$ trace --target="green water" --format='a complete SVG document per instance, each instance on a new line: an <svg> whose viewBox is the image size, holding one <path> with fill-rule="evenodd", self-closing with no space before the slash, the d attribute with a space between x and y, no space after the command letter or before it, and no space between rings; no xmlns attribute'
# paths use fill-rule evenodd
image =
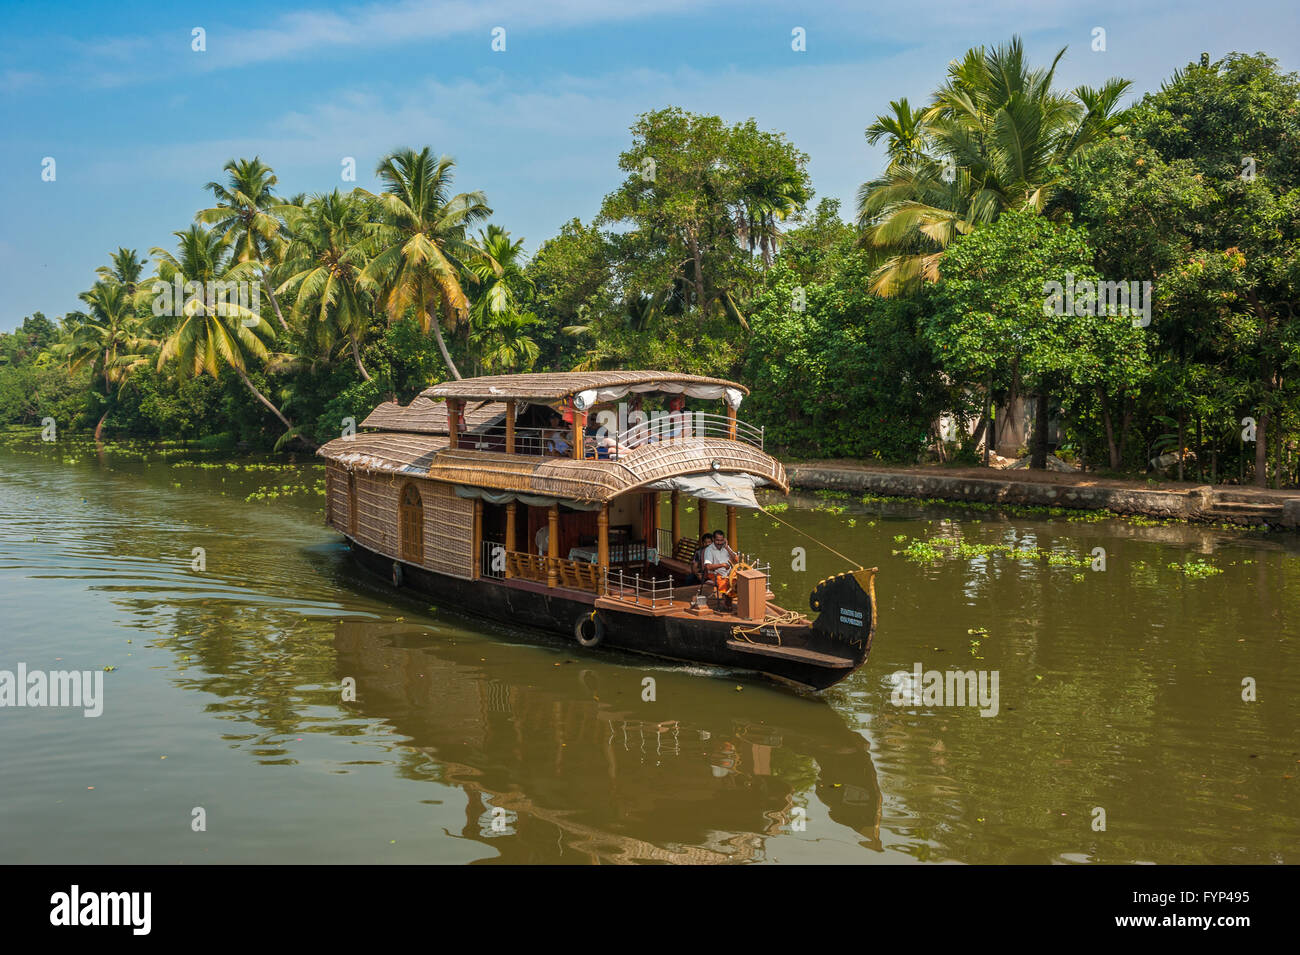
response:
<svg viewBox="0 0 1300 955"><path fill-rule="evenodd" d="M802 862L1295 862L1300 764L1300 655L1297 651L1300 536L797 497L781 518L879 571L879 628L869 664L821 698L802 697L744 676L600 655L396 595L386 582L361 577L336 534L324 526L319 464L145 453L4 435L0 454L0 670L88 670L103 674L103 715L90 719L74 708L0 707L0 862ZM778 602L801 609L812 584L845 565L789 528L754 514L741 519L741 545L771 561ZM997 672L997 715L981 716L978 706L897 705L893 673L921 669ZM916 561L896 552L937 537L967 542L964 556L941 544L936 560ZM1200 561L1223 572L1199 577L1168 566ZM1037 549L1032 560L970 544ZM1105 548L1106 570L1090 569L1096 547ZM1254 680L1256 700L1243 701L1243 680ZM345 681L355 681L356 701L343 700Z"/></svg>

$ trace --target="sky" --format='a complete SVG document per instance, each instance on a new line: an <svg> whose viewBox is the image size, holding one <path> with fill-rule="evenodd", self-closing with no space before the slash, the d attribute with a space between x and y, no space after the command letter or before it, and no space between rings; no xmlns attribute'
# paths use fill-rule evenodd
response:
<svg viewBox="0 0 1300 955"><path fill-rule="evenodd" d="M863 129L896 98L922 104L966 48L1022 38L1033 63L1044 66L1064 46L1056 84L1066 89L1119 76L1134 81L1130 103L1200 55L1264 51L1289 71L1300 69L1300 18L1294 0L1258 0L1228 5L1208 0L1072 3L1055 0L902 3L669 0L382 0L304 5L228 0L219 5L139 2L0 2L0 330L11 330L36 309L53 318L80 306L77 297L116 248L169 247L211 198L204 187L230 158L258 156L275 169L282 194L359 187L377 190L374 167L393 148L428 146L457 160L456 189L486 191L496 221L534 250L574 216L589 221L625 176L616 165L637 114L670 105L784 132L805 153L816 196L838 198L850 218L858 186L882 171L884 146L869 147ZM342 181L343 160L355 159L356 183ZM805 50L793 50L796 27L803 30ZM497 28L504 31L504 50L492 49Z"/></svg>

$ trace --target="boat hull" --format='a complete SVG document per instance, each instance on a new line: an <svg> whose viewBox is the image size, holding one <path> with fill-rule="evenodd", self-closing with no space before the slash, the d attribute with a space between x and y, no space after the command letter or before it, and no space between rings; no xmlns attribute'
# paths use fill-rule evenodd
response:
<svg viewBox="0 0 1300 955"><path fill-rule="evenodd" d="M615 649L678 663L699 664L758 674L780 683L818 691L841 681L864 663L870 650L871 633L851 644L837 640L811 626L779 626L780 648L734 633L737 620L720 616L662 615L622 611L606 605L598 606L593 595L482 578L473 580L452 577L394 559L349 540L353 555L362 566L379 577L395 582L394 565L401 567L397 590L421 594L445 606L496 621L542 630L564 637L577 650ZM590 636L592 615L597 616L601 634L598 648L580 647L576 633L581 624ZM752 638L759 641L772 635L772 627Z"/></svg>

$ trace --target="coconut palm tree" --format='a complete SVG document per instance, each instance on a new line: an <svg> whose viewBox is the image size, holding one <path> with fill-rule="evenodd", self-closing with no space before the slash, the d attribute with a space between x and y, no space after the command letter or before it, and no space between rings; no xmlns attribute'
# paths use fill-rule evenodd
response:
<svg viewBox="0 0 1300 955"><path fill-rule="evenodd" d="M267 361L272 357L267 343L275 338L273 329L258 312L242 304L225 300L215 292L214 284L261 280L261 264L250 260L236 261L230 244L218 232L195 225L184 231L172 233L180 240L176 254L157 247L150 251L157 259L158 281L174 287L178 275L182 283L199 283L202 291L192 295L187 291L184 302L170 302L170 309L160 309L156 299L155 312L160 311L168 332L159 352L158 368L174 360L179 378L205 373L217 379L223 366L233 370L248 390L292 433L294 427L277 406L248 378L247 369L254 361Z"/></svg>
<svg viewBox="0 0 1300 955"><path fill-rule="evenodd" d="M469 329L470 339L485 369L499 371L519 370L531 366L541 352L534 340L526 334L528 329L542 322L524 309L534 290L532 279L526 274L522 239L512 242L508 231L498 225L489 225L475 242L476 254L469 262L470 272L477 285L470 311Z"/></svg>
<svg viewBox="0 0 1300 955"><path fill-rule="evenodd" d="M473 341L480 354L480 360L485 371L491 373L509 373L529 370L538 357L541 349L528 333L531 328L541 324L541 319L530 313L511 312L496 315L490 327L477 333Z"/></svg>
<svg viewBox="0 0 1300 955"><path fill-rule="evenodd" d="M810 193L796 171L787 174L759 178L745 185L742 192L735 225L739 240L747 243L751 253L758 249L765 270L770 268L775 253L779 247L782 232L778 224L799 210L809 201Z"/></svg>
<svg viewBox="0 0 1300 955"><path fill-rule="evenodd" d="M141 276L147 263L134 249L120 248L110 255L112 265L99 267L95 270L102 280L123 286L128 296L134 296Z"/></svg>
<svg viewBox="0 0 1300 955"><path fill-rule="evenodd" d="M443 326L453 328L466 318L470 306L462 285L462 277L474 278L469 265L477 251L466 236L467 230L492 214L480 191L450 195L454 161L446 155L435 159L427 146L419 152L403 148L382 159L376 174L386 186L377 199L380 221L374 228L367 247L373 256L361 274L361 287L375 290L392 320L413 307L424 330L432 332L449 373L456 379L462 378L449 352L442 333Z"/></svg>
<svg viewBox="0 0 1300 955"><path fill-rule="evenodd" d="M212 192L217 204L196 214L196 221L216 226L215 233L232 248L234 263L252 262L259 265L259 277L266 291L283 330L289 330L270 280L270 274L281 258L286 239L281 218L283 203L274 194L273 188L278 181L272 169L255 157L251 159L230 159L223 168L227 175L226 183L210 182L204 187Z"/></svg>
<svg viewBox="0 0 1300 955"><path fill-rule="evenodd" d="M70 370L74 372L87 365L91 367L94 378L103 382L106 406L95 428L94 437L96 442L101 441L105 422L113 407L114 387L119 395L134 372L148 364L147 351L158 344L144 337L136 312L134 298L124 283L101 281L79 296L89 307L89 314L84 314L67 341L54 346L52 351L68 362Z"/></svg>
<svg viewBox="0 0 1300 955"><path fill-rule="evenodd" d="M359 288L359 277L366 264L364 241L368 223L366 202L354 193L345 194L336 189L330 193L312 197L299 206L285 207L286 222L291 236L281 271L289 276L276 290L281 294L292 293L294 297L293 313L302 328L309 328L311 318L325 335L327 343L337 335L346 340L359 373L366 382L372 380L361 359L360 348L369 327L370 312L368 295Z"/></svg>
<svg viewBox="0 0 1300 955"><path fill-rule="evenodd" d="M926 154L929 146L925 133L924 116L925 110L913 110L906 97L890 103L891 114L880 115L866 130L866 138L870 145L877 145L881 139L887 140L887 153L891 163L909 163Z"/></svg>
<svg viewBox="0 0 1300 955"><path fill-rule="evenodd" d="M1101 88L1080 87L1066 94L1052 90L1055 70L1066 49L1062 48L1047 69L1028 67L1019 37L990 51L977 47L949 65L948 76L928 108L918 115L903 100L892 104L893 116L880 116L867 130L868 141L887 140L891 162L882 176L861 186L857 197L864 244L878 253L882 262L873 275L872 288L877 294L894 295L921 281L935 281L943 250L956 236L990 222L1007 209L1044 210L1069 166L1116 127L1122 115L1116 109L1130 82L1111 78Z"/></svg>

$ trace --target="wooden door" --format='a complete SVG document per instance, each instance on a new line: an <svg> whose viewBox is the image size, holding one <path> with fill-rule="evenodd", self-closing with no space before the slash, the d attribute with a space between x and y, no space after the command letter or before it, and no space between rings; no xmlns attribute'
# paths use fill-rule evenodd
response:
<svg viewBox="0 0 1300 955"><path fill-rule="evenodd" d="M415 483L407 483L402 489L399 506L400 557L407 562L423 564L423 537L424 519L422 501Z"/></svg>

